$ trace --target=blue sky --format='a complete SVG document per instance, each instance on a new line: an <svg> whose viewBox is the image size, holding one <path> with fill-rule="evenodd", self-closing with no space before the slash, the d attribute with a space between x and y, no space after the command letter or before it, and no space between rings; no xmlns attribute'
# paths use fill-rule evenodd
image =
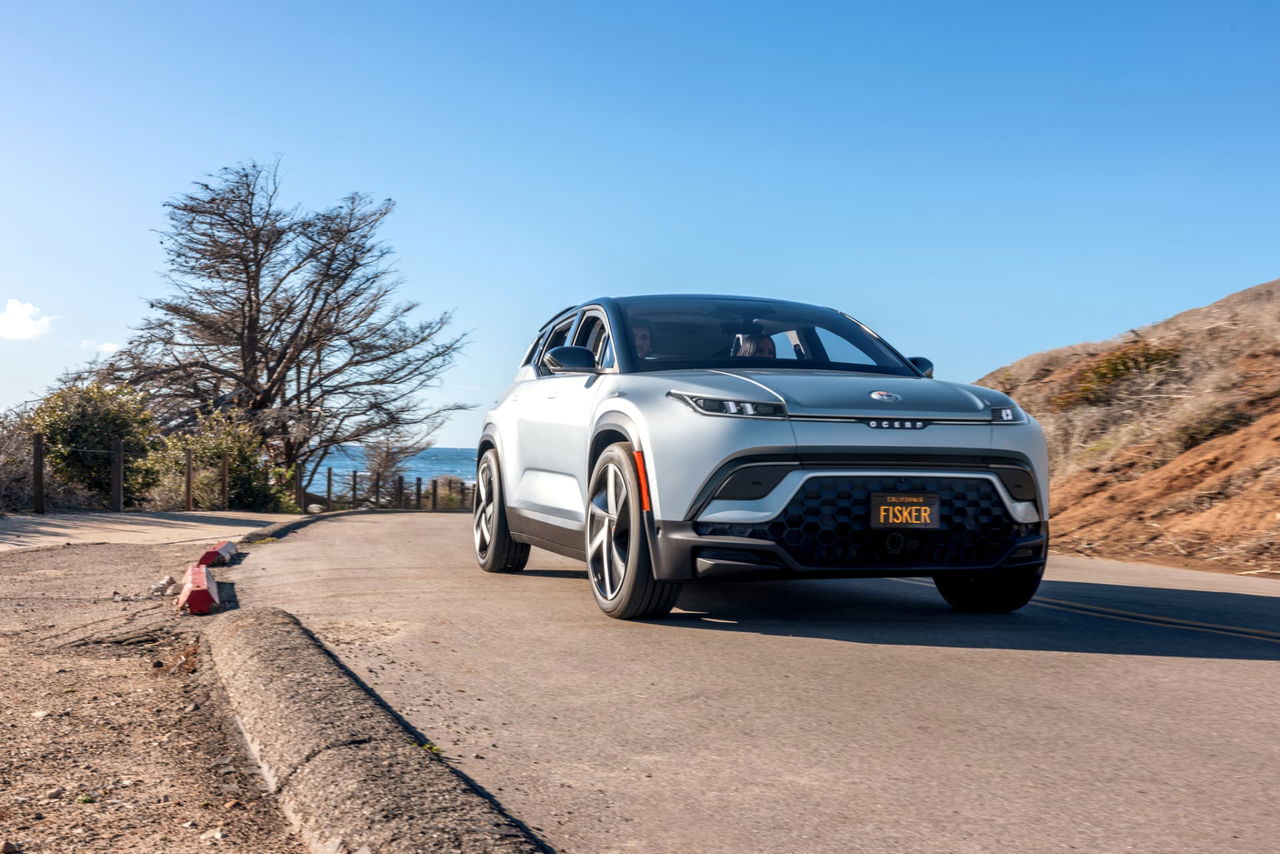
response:
<svg viewBox="0 0 1280 854"><path fill-rule="evenodd" d="M533 330L558 307L602 294L696 291L775 295L841 307L876 328L903 351L932 357L942 377L967 381L1032 351L1110 336L1280 275L1280 5L1273 3L557 3L46 3L9 5L0 14L0 161L5 169L0 243L0 406L37 397L60 372L127 338L150 298L166 291L156 229L164 226L162 203L223 164L282 156L285 196L304 206L321 206L354 189L398 201L384 236L397 252L406 296L433 313L449 308L473 343L436 398L477 404L440 434L441 445L472 445L482 409L501 392Z"/></svg>

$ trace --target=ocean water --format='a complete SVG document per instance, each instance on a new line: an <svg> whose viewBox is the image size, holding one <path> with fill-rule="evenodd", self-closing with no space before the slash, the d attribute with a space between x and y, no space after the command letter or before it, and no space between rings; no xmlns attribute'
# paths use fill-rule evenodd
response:
<svg viewBox="0 0 1280 854"><path fill-rule="evenodd" d="M477 461L475 448L447 448L433 447L425 450L409 460L406 465L406 482L421 476L424 483L434 478L448 476L457 477L468 483L474 482ZM322 465L319 474L323 475L324 468L333 468L335 480L341 483L350 478L351 471L367 471L364 454L360 446L344 445L330 453Z"/></svg>

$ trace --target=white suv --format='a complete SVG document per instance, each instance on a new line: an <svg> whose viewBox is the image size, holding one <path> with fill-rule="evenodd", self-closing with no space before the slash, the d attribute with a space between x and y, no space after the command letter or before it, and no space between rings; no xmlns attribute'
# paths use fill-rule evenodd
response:
<svg viewBox="0 0 1280 854"><path fill-rule="evenodd" d="M506 394L487 415L479 447L473 541L480 566L491 573L520 571L532 545L585 560L596 601L607 615L625 619L658 617L671 610L682 584L705 578L807 578L870 576L931 576L944 599L960 610L1002 612L1024 606L1038 588L1047 552L1048 465L1045 441L1039 425L1006 396L991 389L933 379L929 360L904 357L868 328L838 310L761 298L677 295L598 299L561 311L539 330Z"/></svg>

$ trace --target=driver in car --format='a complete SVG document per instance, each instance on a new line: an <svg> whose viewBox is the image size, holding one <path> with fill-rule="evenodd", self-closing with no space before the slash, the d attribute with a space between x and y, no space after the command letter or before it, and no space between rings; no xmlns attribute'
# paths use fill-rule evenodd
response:
<svg viewBox="0 0 1280 854"><path fill-rule="evenodd" d="M650 327L645 324L635 324L632 329L633 341L635 353L638 358L646 358L652 355L653 351L652 340L653 336Z"/></svg>

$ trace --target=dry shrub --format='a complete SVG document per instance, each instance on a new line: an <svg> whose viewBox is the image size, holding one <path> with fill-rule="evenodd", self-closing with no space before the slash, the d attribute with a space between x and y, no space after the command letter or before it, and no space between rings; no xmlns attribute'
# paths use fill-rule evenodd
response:
<svg viewBox="0 0 1280 854"><path fill-rule="evenodd" d="M1247 426L1251 421L1280 408L1280 284L1279 280L1233 294L1211 305L1189 311L1108 342L1086 343L1032 354L977 381L1009 393L1041 422L1049 442L1051 465L1055 480L1085 472L1112 480L1127 480L1166 463L1190 447Z"/></svg>
<svg viewBox="0 0 1280 854"><path fill-rule="evenodd" d="M1207 413L1193 420L1189 423L1181 424L1172 431L1171 442L1178 452L1188 450L1220 436L1228 434L1253 422L1255 417L1237 408L1230 407L1220 411Z"/></svg>
<svg viewBox="0 0 1280 854"><path fill-rule="evenodd" d="M185 469L174 466L161 469L156 484L149 490L145 507L149 510L181 510L185 505ZM221 470L209 469L194 469L192 481L193 507L203 510L215 510L230 509L223 505L221 494Z"/></svg>
<svg viewBox="0 0 1280 854"><path fill-rule="evenodd" d="M1161 373L1173 365L1181 354L1177 346L1158 346L1142 338L1098 354L1076 368L1062 383L1062 390L1048 401L1059 411L1086 404L1091 405L1105 404L1112 400L1126 381L1138 376Z"/></svg>
<svg viewBox="0 0 1280 854"><path fill-rule="evenodd" d="M33 466L32 427L29 410L20 407L0 412L0 512L30 512L33 506ZM50 509L101 509L102 500L87 490L61 478L46 463L45 480L46 506Z"/></svg>

